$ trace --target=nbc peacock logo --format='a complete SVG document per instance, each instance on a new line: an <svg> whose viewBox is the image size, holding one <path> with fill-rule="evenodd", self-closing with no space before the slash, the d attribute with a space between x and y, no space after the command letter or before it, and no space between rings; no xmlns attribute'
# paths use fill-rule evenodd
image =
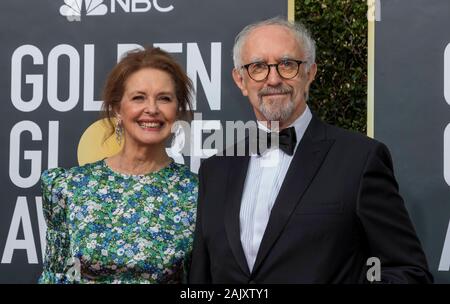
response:
<svg viewBox="0 0 450 304"><path fill-rule="evenodd" d="M166 6L162 6L159 2L161 0L111 0L107 1L99 0L64 0L64 4L60 8L60 14L66 17L68 21L81 21L81 15L90 16L101 16L109 13L113 14L118 13L146 13L152 11L160 13L169 13L174 9L174 5L166 3L171 0L164 0ZM109 6L104 3L105 2L109 3Z"/></svg>
<svg viewBox="0 0 450 304"><path fill-rule="evenodd" d="M108 8L104 3L103 5L103 0L64 0L65 4L60 7L60 14L66 17L68 21L81 21L81 15L85 13L88 16L93 16L104 15L108 12Z"/></svg>

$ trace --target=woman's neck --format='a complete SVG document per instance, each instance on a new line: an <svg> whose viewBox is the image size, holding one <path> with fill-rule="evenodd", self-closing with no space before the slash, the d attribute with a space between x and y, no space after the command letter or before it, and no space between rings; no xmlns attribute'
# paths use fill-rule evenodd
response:
<svg viewBox="0 0 450 304"><path fill-rule="evenodd" d="M139 175L157 171L167 166L171 161L165 150L164 146L156 148L157 147L136 149L131 149L125 145L122 151L106 160L107 164L115 171L126 174Z"/></svg>

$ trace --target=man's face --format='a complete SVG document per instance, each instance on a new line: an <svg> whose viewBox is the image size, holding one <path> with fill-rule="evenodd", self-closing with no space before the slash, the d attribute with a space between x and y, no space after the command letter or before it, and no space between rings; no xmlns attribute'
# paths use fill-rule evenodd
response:
<svg viewBox="0 0 450 304"><path fill-rule="evenodd" d="M280 128L284 128L288 126L298 117L302 114L306 107L306 100L310 84L313 80L316 72L317 66L313 64L308 73L304 62L299 67L299 72L293 79L284 79L278 73L275 67L271 67L269 74L265 80L259 82L250 78L245 68L236 70L233 70L233 77L236 84L241 90L243 95L248 97L253 108L257 119L261 121L279 121ZM284 59L291 59L305 61L306 55L291 31L284 27L276 25L268 25L256 28L249 34L242 47L241 54L241 63L243 65L255 62L264 62L268 64L278 63Z"/></svg>

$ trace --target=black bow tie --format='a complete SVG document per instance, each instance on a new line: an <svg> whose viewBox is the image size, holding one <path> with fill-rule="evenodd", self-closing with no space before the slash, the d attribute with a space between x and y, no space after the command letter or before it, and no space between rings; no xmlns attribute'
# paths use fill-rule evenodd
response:
<svg viewBox="0 0 450 304"><path fill-rule="evenodd" d="M258 151L258 155L261 155L265 151L264 146L264 142L266 142L266 149L272 148L270 147L276 143L272 143L272 136L278 136L278 145L281 150L287 154L291 156L293 155L297 140L296 136L296 132L294 127L290 127L280 131L279 133L275 132L268 133L263 131L259 130L258 135L258 143L257 147Z"/></svg>

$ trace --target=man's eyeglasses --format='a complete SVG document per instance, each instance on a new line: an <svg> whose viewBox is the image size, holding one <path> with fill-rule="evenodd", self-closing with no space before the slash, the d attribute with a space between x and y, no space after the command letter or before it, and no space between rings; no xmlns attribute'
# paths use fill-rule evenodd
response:
<svg viewBox="0 0 450 304"><path fill-rule="evenodd" d="M264 62L255 62L244 65L240 68L245 68L250 78L257 82L265 80L268 76L270 72L270 67L275 67L278 73L282 78L287 79L291 79L295 77L298 73L299 67L302 63L306 63L306 61L297 60L291 59L285 59L275 64L268 64Z"/></svg>

